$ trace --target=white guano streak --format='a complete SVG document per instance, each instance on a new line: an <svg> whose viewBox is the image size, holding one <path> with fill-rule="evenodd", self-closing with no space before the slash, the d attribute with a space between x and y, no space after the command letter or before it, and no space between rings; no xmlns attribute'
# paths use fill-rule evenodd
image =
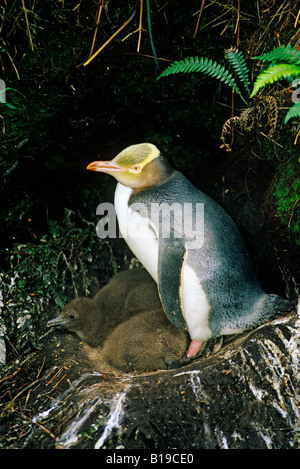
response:
<svg viewBox="0 0 300 469"><path fill-rule="evenodd" d="M126 392L120 394L119 393L115 396L115 400L111 403L111 411L103 432L101 436L96 443L94 449L100 449L104 444L106 439L113 429L116 428L118 429L120 426L121 417L123 416L123 403L126 396Z"/></svg>

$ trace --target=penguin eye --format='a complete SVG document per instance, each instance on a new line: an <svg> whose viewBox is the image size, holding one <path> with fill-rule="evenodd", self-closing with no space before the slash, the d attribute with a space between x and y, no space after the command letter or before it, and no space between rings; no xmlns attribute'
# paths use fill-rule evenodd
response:
<svg viewBox="0 0 300 469"><path fill-rule="evenodd" d="M75 313L74 315L73 313L69 315L69 319L73 321L74 320L76 319Z"/></svg>
<svg viewBox="0 0 300 469"><path fill-rule="evenodd" d="M142 166L140 165L135 165L131 167L130 170L131 171L137 173L141 171L142 170Z"/></svg>

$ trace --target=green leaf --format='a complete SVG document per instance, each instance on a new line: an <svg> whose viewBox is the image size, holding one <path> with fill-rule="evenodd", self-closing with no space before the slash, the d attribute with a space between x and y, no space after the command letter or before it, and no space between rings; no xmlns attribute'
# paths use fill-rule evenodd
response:
<svg viewBox="0 0 300 469"><path fill-rule="evenodd" d="M246 103L239 89L234 80L233 74L230 73L223 65L219 64L215 61L206 57L189 57L191 58L186 58L180 61L176 61L164 70L161 74L157 79L171 75L171 74L184 73L201 72L217 79L232 87L236 92L243 100Z"/></svg>
<svg viewBox="0 0 300 469"><path fill-rule="evenodd" d="M250 94L250 90L249 88L250 84L249 75L249 71L246 64L242 51L238 52L236 50L232 49L225 54L225 57L230 63L237 74L240 80L243 84L248 94Z"/></svg>
<svg viewBox="0 0 300 469"><path fill-rule="evenodd" d="M283 61L287 62L291 64L300 64L300 50L296 50L296 46L293 47L290 45L287 46L283 45L280 47L278 47L269 52L264 54L260 56L252 57L252 59L259 59L263 61L266 61L275 63L280 61L282 62Z"/></svg>
<svg viewBox="0 0 300 469"><path fill-rule="evenodd" d="M291 118L299 117L300 119L300 102L296 103L290 108L285 117L284 123L286 124Z"/></svg>
<svg viewBox="0 0 300 469"><path fill-rule="evenodd" d="M272 66L266 70L261 73L257 78L254 84L253 90L250 96L252 98L258 91L260 89L266 85L271 84L278 80L282 78L287 78L291 76L300 76L300 67L295 65L285 64L277 64Z"/></svg>

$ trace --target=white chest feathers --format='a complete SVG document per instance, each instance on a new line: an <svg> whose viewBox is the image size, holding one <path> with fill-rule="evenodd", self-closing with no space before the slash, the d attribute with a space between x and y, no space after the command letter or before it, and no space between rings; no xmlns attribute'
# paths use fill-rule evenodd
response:
<svg viewBox="0 0 300 469"><path fill-rule="evenodd" d="M127 205L133 189L130 188L118 183L115 193L115 200L114 202L119 224L119 228L122 235L129 247L157 283L158 251L158 243L155 231L149 219L144 217Z"/></svg>

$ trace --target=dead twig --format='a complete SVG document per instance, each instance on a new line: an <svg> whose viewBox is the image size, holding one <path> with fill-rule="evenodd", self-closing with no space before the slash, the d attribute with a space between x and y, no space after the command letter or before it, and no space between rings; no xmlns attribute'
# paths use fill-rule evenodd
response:
<svg viewBox="0 0 300 469"><path fill-rule="evenodd" d="M46 432L49 436L55 440L56 440L56 438L54 434L49 430L43 426L43 425L38 422L36 422L37 425Z"/></svg>
<svg viewBox="0 0 300 469"><path fill-rule="evenodd" d="M44 356L43 362L37 374L37 378L39 378L39 376L44 366L45 362L46 356Z"/></svg>
<svg viewBox="0 0 300 469"><path fill-rule="evenodd" d="M46 386L49 386L50 383L62 372L64 368L63 367L59 369L53 376L47 384L46 382Z"/></svg>
<svg viewBox="0 0 300 469"><path fill-rule="evenodd" d="M34 381L30 383L11 399L11 401L7 404L9 405L17 399L22 394L37 383L38 381L39 383L39 379L38 379L34 380Z"/></svg>
<svg viewBox="0 0 300 469"><path fill-rule="evenodd" d="M197 34L200 22L200 21L202 14L205 2L205 0L202 0L202 2L199 13L196 26L195 29L193 37L195 38Z"/></svg>
<svg viewBox="0 0 300 469"><path fill-rule="evenodd" d="M264 137L266 138L275 144L282 148L284 147L269 136L260 131L259 133Z"/></svg>
<svg viewBox="0 0 300 469"><path fill-rule="evenodd" d="M105 47L124 29L131 21L134 17L136 13L137 10L134 10L132 14L128 20L109 38L91 57L83 64L83 66L87 66Z"/></svg>
<svg viewBox="0 0 300 469"><path fill-rule="evenodd" d="M141 51L140 50L141 38L142 32L144 29L142 27L143 8L143 0L140 0L140 9L139 26L138 31L139 33L137 49L137 52Z"/></svg>
<svg viewBox="0 0 300 469"><path fill-rule="evenodd" d="M142 24L143 6L143 0L140 0L140 11L139 26L136 30L130 33L122 39L122 43L123 42L129 37L134 34L138 32L139 33L137 49L137 53L139 53L140 49L140 47L142 31L146 31L143 27L142 29Z"/></svg>
<svg viewBox="0 0 300 469"><path fill-rule="evenodd" d="M300 8L299 10L295 20L294 27L296 28L298 20L299 20L300 14Z"/></svg>
<svg viewBox="0 0 300 469"><path fill-rule="evenodd" d="M96 17L95 31L94 32L93 40L89 56L91 57L94 49L95 44L99 26L100 22L100 19L103 7L104 7L104 0L100 0L99 3L97 12Z"/></svg>
<svg viewBox="0 0 300 469"><path fill-rule="evenodd" d="M0 383L16 375L21 369L22 368L19 368L10 375L0 379Z"/></svg>
<svg viewBox="0 0 300 469"><path fill-rule="evenodd" d="M66 374L64 375L63 376L53 387L53 389L57 387L60 382L68 375Z"/></svg>
<svg viewBox="0 0 300 469"><path fill-rule="evenodd" d="M290 216L288 224L288 228L290 228L291 222L294 215L296 205L297 205L300 199L300 198L297 198L294 204L293 204L291 216Z"/></svg>
<svg viewBox="0 0 300 469"><path fill-rule="evenodd" d="M294 141L294 145L296 145L299 137L300 135L300 127L297 133Z"/></svg>
<svg viewBox="0 0 300 469"><path fill-rule="evenodd" d="M153 55L145 54L133 52L126 52L125 55L137 55L141 57L153 58L152 59L155 57ZM164 58L158 57L158 60L169 62L173 62L173 60Z"/></svg>
<svg viewBox="0 0 300 469"><path fill-rule="evenodd" d="M25 5L24 0L22 0L22 7L24 12L26 24L28 35L30 46L32 51L34 51L34 48L31 34L30 29L29 23L28 19L27 10L25 7Z"/></svg>

